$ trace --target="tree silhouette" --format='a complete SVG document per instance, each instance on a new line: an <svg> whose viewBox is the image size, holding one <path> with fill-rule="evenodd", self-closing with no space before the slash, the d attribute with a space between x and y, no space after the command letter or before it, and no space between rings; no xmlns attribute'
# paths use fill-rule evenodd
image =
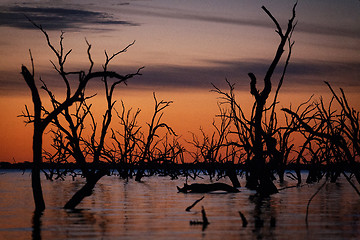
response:
<svg viewBox="0 0 360 240"><path fill-rule="evenodd" d="M151 162L152 158L152 153L154 149L159 142L155 140L158 138L158 129L165 128L168 133L176 136L176 135L172 128L164 122L162 122L163 112L167 107L169 107L172 101L163 101L165 100L158 101L154 92L153 96L155 103L154 108L154 112L152 117L150 123L147 123L148 131L146 135L142 135L145 137L142 139L138 139L141 144L140 151L141 151L140 156L138 163L139 167L135 179L136 181L140 181L144 174L144 170L140 168L143 167L146 162Z"/></svg>
<svg viewBox="0 0 360 240"><path fill-rule="evenodd" d="M284 34L278 22L264 6L262 8L273 21L275 24L277 29L276 31L280 37L281 40L277 49L276 54L264 78L264 87L262 91L259 91L256 86L256 76L252 73L248 73L251 80L250 85L251 89L251 93L255 98L256 105L255 108L255 113L253 121L254 127L254 157L250 166L250 176L249 184L253 186L259 184L260 192L267 195L278 192L271 179L270 173L266 168L263 147L264 131L262 127L263 114L266 102L267 99L271 91L271 80L274 72L283 54L285 45L290 39L295 26L293 22L295 18L295 9L297 4L295 4L292 13L292 18L288 21L288 25L285 33Z"/></svg>
<svg viewBox="0 0 360 240"><path fill-rule="evenodd" d="M240 187L240 183L237 177L235 166L234 164L240 162L236 162L235 159L241 159L240 152L234 145L230 139L228 139L231 131L231 118L228 117L229 111L223 108L218 103L219 113L217 116L220 120L219 124L214 120L212 124L214 130L211 135L206 134L206 132L200 127L200 137L193 133L192 134L192 141L188 142L194 147L194 151L190 152L189 153L195 164L203 164L205 169L203 169L205 174L209 175L211 181L217 172L219 179L221 174L228 177L235 188ZM221 164L224 166L220 172L217 168Z"/></svg>
<svg viewBox="0 0 360 240"><path fill-rule="evenodd" d="M327 108L322 98L319 103L313 103L313 108L304 115L300 115L290 109L284 108L282 110L294 117L306 135L308 144L317 144L314 148L309 148L313 153L313 157L316 157L319 165L323 163L318 159L322 159L328 166L335 165L334 169L330 169L335 172L332 181L335 181L337 176L342 173L347 180L360 196L360 192L354 184L350 180L345 171L346 165L349 171L354 175L358 183L360 183L360 163L356 160L360 155L360 129L359 112L349 105L344 90L340 89L341 95L337 94L328 82L325 82L333 95ZM334 103L338 103L338 108L333 107ZM316 180L316 173L308 173L313 174Z"/></svg>
<svg viewBox="0 0 360 240"><path fill-rule="evenodd" d="M128 180L133 174L133 166L137 158L138 144L138 140L141 128L137 123L137 119L141 111L142 110L138 109L133 113L131 108L127 111L124 102L121 102L122 106L122 110L121 113L117 112L117 117L120 122L119 123L120 127L114 128L111 129L112 133L111 137L113 141L112 145L108 148L105 149L104 155L108 160L117 170L121 178Z"/></svg>
<svg viewBox="0 0 360 240"><path fill-rule="evenodd" d="M267 154L277 165L283 167L290 152L292 147L288 145L288 139L291 131L285 132L279 135L281 141L278 141L274 136L281 131L277 126L275 106L277 105L277 97L283 81L291 55L291 50L294 44L291 40L292 34L296 25L295 18L295 10L298 3L295 3L292 10L292 17L290 18L285 32L284 33L280 25L273 15L263 6L262 8L274 23L276 27L276 31L280 37L280 41L275 55L264 77L264 87L261 91L257 87L257 79L254 73L249 73L250 81L250 93L254 96L255 100L250 119L247 119L240 105L236 100L234 90L234 85L226 80L229 88L229 92L224 91L215 86L213 91L220 94L222 102L230 105L230 114L227 116L232 119L236 130L234 133L238 136L238 142L234 142L233 144L243 149L247 154L246 165L247 163L247 187L253 189L257 189L258 193L265 195L276 193L277 189L272 181L272 174L266 163ZM272 88L272 80L274 72L284 52L284 48L288 42L288 49L289 49L283 70L275 95L274 99L269 109L266 108L266 103ZM267 125L264 122L265 114L270 108L271 114Z"/></svg>
<svg viewBox="0 0 360 240"><path fill-rule="evenodd" d="M121 53L126 51L133 43L127 46L126 48L110 57L106 53L106 60L103 71L93 71L93 67L94 63L91 57L91 46L88 42L87 54L90 65L87 71L82 70L69 72L65 70L65 63L72 50L65 51L63 44L64 35L63 31L60 36L59 49L56 49L50 40L49 36L42 26L35 23L29 19L30 22L44 34L48 46L56 57L57 63L51 62L55 70L65 86L64 100L58 100L42 79L40 78L42 84L40 89L45 90L49 97L52 109L46 109L42 103L38 88L35 82L35 74L33 58L30 51L32 69L31 73L26 66L22 65L22 74L31 92L34 109L34 114L30 113L26 105L25 110L21 116L27 118L26 123L34 123L33 140L33 157L32 184L33 194L35 205L35 211L40 212L45 209L45 204L43 196L40 177L40 173L42 166L42 150L43 144L42 140L45 129L52 123L59 127L60 131L64 130L58 120L59 115L63 115L70 125L71 131L71 144L76 161L84 163L85 159L78 160L82 155L77 147L79 139L76 130L80 127L75 124L72 127L70 117L69 108L76 102L83 106L86 99L85 92L88 83L91 79L98 78L102 79L106 86L106 93L108 109L104 117L103 127L99 144L96 148L94 154L94 159L98 159L104 143L104 136L111 121L112 97L113 92L116 85L136 75L139 75L140 68L136 73L123 76L115 72L108 70L108 63L116 56ZM109 89L106 80L111 78L116 80ZM77 77L76 88L72 87L71 77Z"/></svg>
<svg viewBox="0 0 360 240"><path fill-rule="evenodd" d="M171 169L178 160L183 161L183 148L177 140L177 136L171 127L166 123L162 121L164 110L169 107L172 101L157 100L155 93L153 93L154 103L154 111L150 122L146 124L148 128L143 128L137 124L137 119L140 113L140 109L138 109L132 114L132 109L126 110L124 103L122 103L122 112L117 114L118 119L120 120L119 125L114 126L111 137L113 141L112 145L106 148L104 152L104 157L118 172L121 178L125 179L132 178L135 174L135 180L140 181L146 175L144 170L149 170L151 175L156 174L169 175L176 179L177 173ZM159 131L161 129L165 129L165 133L162 137ZM176 136L169 142L170 135Z"/></svg>

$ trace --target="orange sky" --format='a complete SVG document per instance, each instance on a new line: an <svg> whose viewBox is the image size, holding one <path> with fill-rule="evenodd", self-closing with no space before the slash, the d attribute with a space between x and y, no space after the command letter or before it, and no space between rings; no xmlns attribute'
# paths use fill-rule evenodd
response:
<svg viewBox="0 0 360 240"><path fill-rule="evenodd" d="M96 66L99 70L104 60L104 49L111 54L135 40L135 45L112 63L112 69L124 74L136 71L138 67L145 66L142 76L130 80L127 87L121 86L119 96L127 106L142 109L140 119L147 120L153 108L152 92L156 92L158 99L170 100L174 101L164 117L177 133L186 136L189 130L195 132L201 127L209 128L217 111L216 94L209 92L212 83L224 87L224 78L236 83L237 88L243 92L241 96L244 106L252 106L251 97L248 92L249 86L248 72L252 71L261 79L275 51L279 39L274 30L273 23L261 9L261 5L265 5L285 28L291 13L292 1L277 0L273 1L218 1L132 1L128 4L119 4L115 1L67 1L56 2L43 0L30 3L26 3L0 0L0 9L0 100L1 116L0 161L18 161L31 160L31 126L24 127L22 119L17 118L26 103L31 107L30 93L19 72L22 64L30 66L28 49L30 48L34 57L37 77L41 76L55 92L61 92L62 85L55 81L54 72L48 60L54 60L42 34L23 18L23 12L47 29L52 40L57 45L61 29L65 31L65 49L74 49L68 60L68 70L86 69L87 62L85 37L93 46L92 51ZM360 100L360 73L360 46L360 2L356 0L343 2L332 0L307 1L299 1L297 13L298 24L293 37L295 44L287 77L285 81L280 105L287 107L291 101L293 105L307 99L311 94L326 95L328 91L323 81L329 81L335 88L342 87L349 93L350 101L356 105ZM98 89L94 83L92 90Z"/></svg>

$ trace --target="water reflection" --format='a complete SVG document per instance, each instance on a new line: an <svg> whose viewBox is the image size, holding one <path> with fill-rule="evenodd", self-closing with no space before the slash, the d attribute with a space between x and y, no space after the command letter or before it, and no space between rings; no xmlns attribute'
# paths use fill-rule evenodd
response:
<svg viewBox="0 0 360 240"><path fill-rule="evenodd" d="M254 206L253 214L254 222L253 229L252 231L256 237L256 239L276 239L274 231L273 231L276 226L276 207L272 206L273 202L272 201L271 196L267 197L260 196L256 194L249 196L249 200Z"/></svg>
<svg viewBox="0 0 360 240"><path fill-rule="evenodd" d="M32 239L35 240L41 240L41 230L42 224L41 217L43 214L42 212L34 211L33 217L32 220Z"/></svg>
<svg viewBox="0 0 360 240"><path fill-rule="evenodd" d="M91 197L85 199L77 211L68 211L61 208L65 202L81 184L72 181L56 182L43 182L47 208L43 215L32 213L33 205L30 184L30 176L16 172L1 175L0 190L1 195L0 202L0 239L135 239L272 239L306 239L310 237L314 239L328 238L335 239L360 239L360 202L357 196L345 181L338 184L327 184L311 202L309 214L309 227L306 228L305 219L306 205L310 197L317 189L318 185L306 185L301 188L290 188L268 198L260 198L252 191L242 188L240 193L222 194L187 194L177 193L176 186L182 186L184 179L172 181L168 178L150 177L144 183L128 182L112 177L106 177L100 181ZM201 220L201 205L205 208L207 217L210 223L204 232L201 226L193 226L189 224L191 220ZM189 212L184 210L202 196L206 197ZM243 227L239 212L243 213L248 222L247 226Z"/></svg>
<svg viewBox="0 0 360 240"><path fill-rule="evenodd" d="M107 231L108 231L107 226L108 219L106 214L102 215L100 220L95 213L88 209L79 209L75 210L64 210L66 219L68 219L65 225L70 226L72 231L67 231L66 239L70 239L74 237L74 233L76 232L76 238L84 238L88 237L92 233L98 233L96 234L100 239L104 237ZM79 232L80 228L83 230Z"/></svg>

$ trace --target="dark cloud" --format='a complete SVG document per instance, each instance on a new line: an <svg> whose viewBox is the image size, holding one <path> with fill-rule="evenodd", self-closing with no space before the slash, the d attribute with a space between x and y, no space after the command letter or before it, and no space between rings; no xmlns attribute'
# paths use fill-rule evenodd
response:
<svg viewBox="0 0 360 240"><path fill-rule="evenodd" d="M234 61L230 62L224 61L211 61L211 67L172 66L153 67L149 66L144 69L143 76L138 78L128 85L148 86L153 87L176 89L179 88L204 88L211 89L211 82L218 86L225 86L225 79L237 84L238 88L245 89L249 87L249 81L248 73L252 72L257 76L259 84L262 84L261 79L263 79L269 65L268 61L255 61ZM289 87L294 86L322 86L324 81L336 82L341 86L353 86L360 87L360 73L356 70L360 68L360 62L351 63L331 62L309 61L295 61L290 63L286 75L286 81L284 85ZM276 84L282 73L282 65L280 64L278 70L274 73L273 84Z"/></svg>
<svg viewBox="0 0 360 240"><path fill-rule="evenodd" d="M13 6L11 7L4 7L0 8L0 26L8 26L27 29L28 28L33 28L25 16L29 17L33 21L40 24L48 30L59 30L81 28L86 25L126 25L135 26L137 24L126 21L121 21L116 19L112 16L105 13L85 10L49 7L31 7Z"/></svg>
<svg viewBox="0 0 360 240"><path fill-rule="evenodd" d="M127 87L134 89L140 89L144 88L156 91L160 89L176 90L184 88L199 88L208 90L212 89L211 83L221 87L226 87L225 79L236 84L237 89L248 90L249 86L249 81L248 73L253 72L256 76L258 80L258 84L261 86L263 78L269 65L269 61L257 60L259 61L252 60L248 61L206 61L210 66L147 66L142 71L143 75L130 80ZM360 71L360 62L332 62L310 61L298 61L294 60L289 64L283 87L297 91L304 88L324 86L323 81L328 81L340 87L352 87L349 89L360 90ZM0 78L0 94L12 92L27 91L26 85L19 73L4 73ZM53 72L42 73L41 76L48 86L54 89L63 87L62 83L55 80L59 78L54 70ZM274 73L273 82L275 87L280 77L282 69L280 64L277 72ZM123 71L121 74L131 73L136 71L136 67L128 68L122 67ZM101 86L93 82L92 87ZM113 66L112 70L117 71L117 67Z"/></svg>

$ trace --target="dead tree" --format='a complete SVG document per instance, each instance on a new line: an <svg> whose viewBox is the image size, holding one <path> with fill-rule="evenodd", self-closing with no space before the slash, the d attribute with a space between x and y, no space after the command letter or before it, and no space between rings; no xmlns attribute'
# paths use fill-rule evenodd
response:
<svg viewBox="0 0 360 240"><path fill-rule="evenodd" d="M237 151L240 153L239 160L240 163L240 158L245 158L245 164L248 165L253 157L253 148L254 136L253 125L251 122L245 115L242 108L236 99L235 88L235 84L231 84L227 79L226 81L230 91L227 92L222 90L214 85L213 84L214 89L212 91L220 95L220 104L228 104L230 109L228 114L220 114L224 117L230 120L232 129L227 133L229 136L227 145L239 149L241 149ZM253 117L253 110L250 118L251 120ZM236 137L230 137L230 135L234 136Z"/></svg>
<svg viewBox="0 0 360 240"><path fill-rule="evenodd" d="M184 154L185 150L179 141L179 138L174 137L170 138L170 134L166 133L159 143L157 144L152 153L153 157L151 169L156 172L157 175L162 176L170 176L172 180L177 178L181 174L179 170L176 166L180 163L184 163Z"/></svg>
<svg viewBox="0 0 360 240"><path fill-rule="evenodd" d="M216 116L221 120L217 124L214 119L212 124L214 131L209 135L202 129L200 127L201 137L200 139L196 134L192 133L192 141L188 142L195 148L195 152L190 152L190 154L194 159L194 163L202 163L203 162L211 181L215 174L216 163L226 164L225 174L231 181L234 187L240 187L240 183L237 177L236 170L234 164L236 157L240 162L240 158L239 154L233 146L235 145L228 138L231 131L230 127L232 122L228 111L224 109L219 105L219 114Z"/></svg>
<svg viewBox="0 0 360 240"><path fill-rule="evenodd" d="M172 169L175 163L179 161L183 162L183 152L185 151L176 138L170 139L171 135L176 136L172 128L166 123L162 121L163 111L173 102L169 101L158 101L154 92L153 96L155 105L154 112L152 117L150 123L147 123L148 128L145 133L142 131L144 127L139 126L137 122L140 112L140 108L132 114L132 109L126 110L124 103L122 103L123 112L117 114L120 127L112 128L112 145L107 148L105 152L105 158L118 170L120 177L127 179L135 176L135 181L141 181L142 177L146 175L144 171L149 170L149 174L169 175L173 178L177 177L178 173ZM160 128L164 128L166 132L164 136L159 135Z"/></svg>
<svg viewBox="0 0 360 240"><path fill-rule="evenodd" d="M271 176L269 172L266 168L266 162L264 157L263 132L264 131L262 126L263 116L265 105L272 88L271 80L274 72L282 56L287 41L290 41L292 33L296 24L294 23L295 15L295 9L297 4L295 4L292 11L292 16L288 23L288 25L285 33L283 33L282 29L277 21L267 9L263 6L262 8L275 24L277 29L276 31L280 37L280 42L273 60L267 71L267 72L264 78L264 86L263 90L259 91L256 86L257 79L253 73L248 73L251 80L250 85L250 92L255 98L255 113L251 124L254 124L254 141L253 145L254 151L254 157L251 162L250 169L250 174L248 182L251 186L258 186L258 190L260 194L268 195L277 192L277 190L271 179Z"/></svg>
<svg viewBox="0 0 360 240"><path fill-rule="evenodd" d="M287 117L289 116L285 115L286 119L290 118L291 124L291 125L287 124L290 129L291 127L291 131L295 132L299 134L298 138L299 137L303 136L305 140L304 141L301 145L300 147L299 145L300 150L295 150L293 151L297 154L294 160L295 166L296 178L298 182L297 186L300 186L302 182L302 179L300 171L302 164L306 162L305 154L309 144L310 144L313 139L314 141L314 136L302 130L302 129L297 122L295 117L293 116ZM308 100L302 103L298 106L294 112L307 122L313 121L312 115L311 117L307 116L312 113L316 107L312 104L309 104L312 99L312 95Z"/></svg>
<svg viewBox="0 0 360 240"><path fill-rule="evenodd" d="M71 112L71 109L67 108L61 115L63 119L56 118L53 123L60 132L64 133L69 142L68 151L75 160L81 170L86 182L84 186L74 194L72 198L65 204L64 208L73 209L86 197L91 195L96 184L104 175L109 174L108 169L104 167L102 162L105 146L105 142L112 118L114 109L115 101L112 97L117 86L122 83L126 84L127 80L137 75L140 75L140 67L136 73L124 75L120 75L112 82L106 75L101 78L104 88L106 103L106 109L100 125L96 120L96 117L93 115L91 105L86 104L92 97L84 97L84 101L80 102L74 112ZM134 42L110 56L105 52L106 59L102 70L107 73L109 64L115 57L122 53L126 52L128 48L134 44ZM87 117L90 117L91 131L89 138L84 137L85 122ZM89 58L91 63L90 72L93 64L90 53L89 52Z"/></svg>
<svg viewBox="0 0 360 240"><path fill-rule="evenodd" d="M152 150L161 140L159 140L158 129L165 128L168 133L172 135L176 136L176 134L172 128L166 123L162 122L163 112L167 107L169 107L172 101L163 101L165 100L158 101L154 92L153 97L155 102L154 111L153 115L151 119L150 123L147 123L148 127L148 132L142 139L138 139L139 146L139 150L141 151L138 161L138 168L135 179L137 181L141 181L141 179L144 175L145 170L144 170L146 163L150 163L152 159Z"/></svg>
<svg viewBox="0 0 360 240"><path fill-rule="evenodd" d="M277 97L283 81L290 58L293 45L291 40L292 34L296 25L295 18L296 3L292 10L292 17L290 18L285 32L284 33L280 25L270 12L263 6L262 8L274 23L276 27L276 31L280 37L280 41L275 55L268 69L264 78L264 88L260 91L256 85L257 81L256 77L253 73L249 73L250 80L250 93L254 96L255 101L250 119L246 117L240 105L235 99L234 86L227 81L230 91L225 92L214 86L214 91L220 94L223 102L230 105L231 113L229 117L233 120L238 138L239 138L238 146L242 148L247 154L247 187L257 190L259 194L266 195L272 194L278 192L272 181L272 175L266 164L267 155L272 157L274 161L283 162L291 150L291 146L288 148L288 138L291 131L286 132L281 137L281 142L277 141L275 134L280 131L276 126L276 115L275 107L277 104ZM270 109L271 111L269 124L264 126L264 119L267 111L266 107L266 103L272 88L272 80L274 72L284 52L287 42L289 51L287 57L274 99ZM280 150L275 147L280 144Z"/></svg>
<svg viewBox="0 0 360 240"><path fill-rule="evenodd" d="M137 119L140 113L140 109L138 109L132 114L132 109L126 110L124 102L120 102L122 103L122 109L121 113L117 112L117 118L120 122L119 121L120 128L115 128L120 130L116 130L113 128L111 129L112 133L111 137L113 141L112 145L107 149L105 151L105 157L107 158L108 162L112 163L117 170L121 178L126 179L133 176L132 175L133 166L136 160L136 156L138 155L137 142L141 129L140 125L138 127Z"/></svg>
<svg viewBox="0 0 360 240"><path fill-rule="evenodd" d="M316 104L316 112L311 117L315 123L311 125L307 121L308 117L301 116L289 109L283 108L282 110L295 117L305 132L306 132L314 136L321 144L321 146L325 146L326 151L331 151L334 158L338 164L338 168L360 196L360 192L351 182L345 172L344 165L347 165L355 177L358 183L360 183L360 169L359 164L356 160L360 155L360 132L359 128L360 124L359 117L359 112L349 105L344 91L340 88L341 96L338 96L328 82L325 82L329 88L333 95L327 108L321 98L320 103ZM339 104L340 110L335 110L332 105L335 100Z"/></svg>
<svg viewBox="0 0 360 240"><path fill-rule="evenodd" d="M91 46L89 43L87 51L90 66L87 72L83 71L71 72L65 71L65 64L68 57L72 50L66 51L63 46L64 33L61 33L59 45L60 45L60 49L56 49L54 45L52 44L48 35L41 25L38 25L30 20L32 24L44 34L48 46L54 54L57 60L57 63L51 62L55 70L64 84L65 88L64 100L58 100L47 86L44 81L40 78L42 84L41 88L48 94L52 108L51 110L47 110L42 104L41 98L34 77L34 62L30 52L32 67L32 73L24 66L22 66L22 74L31 92L34 106L34 114L30 113L27 106L25 106L25 110L21 116L27 118L26 123L34 123L33 144L33 159L32 180L32 184L35 207L35 211L43 211L45 208L40 178L40 173L42 166L42 150L43 146L42 141L43 133L50 123L56 124L58 116L62 114L66 115L69 108L76 102L82 103L86 100L85 93L85 89L88 83L91 79L98 78L106 79L109 78L116 79L122 82L131 77L139 74L139 71L135 74L124 76L112 71L108 71L105 67L103 71L93 71L93 62L90 53ZM77 84L75 88L72 87L71 79L72 77L77 78ZM113 87L111 87L109 92L112 96ZM106 122L109 120L103 120Z"/></svg>

